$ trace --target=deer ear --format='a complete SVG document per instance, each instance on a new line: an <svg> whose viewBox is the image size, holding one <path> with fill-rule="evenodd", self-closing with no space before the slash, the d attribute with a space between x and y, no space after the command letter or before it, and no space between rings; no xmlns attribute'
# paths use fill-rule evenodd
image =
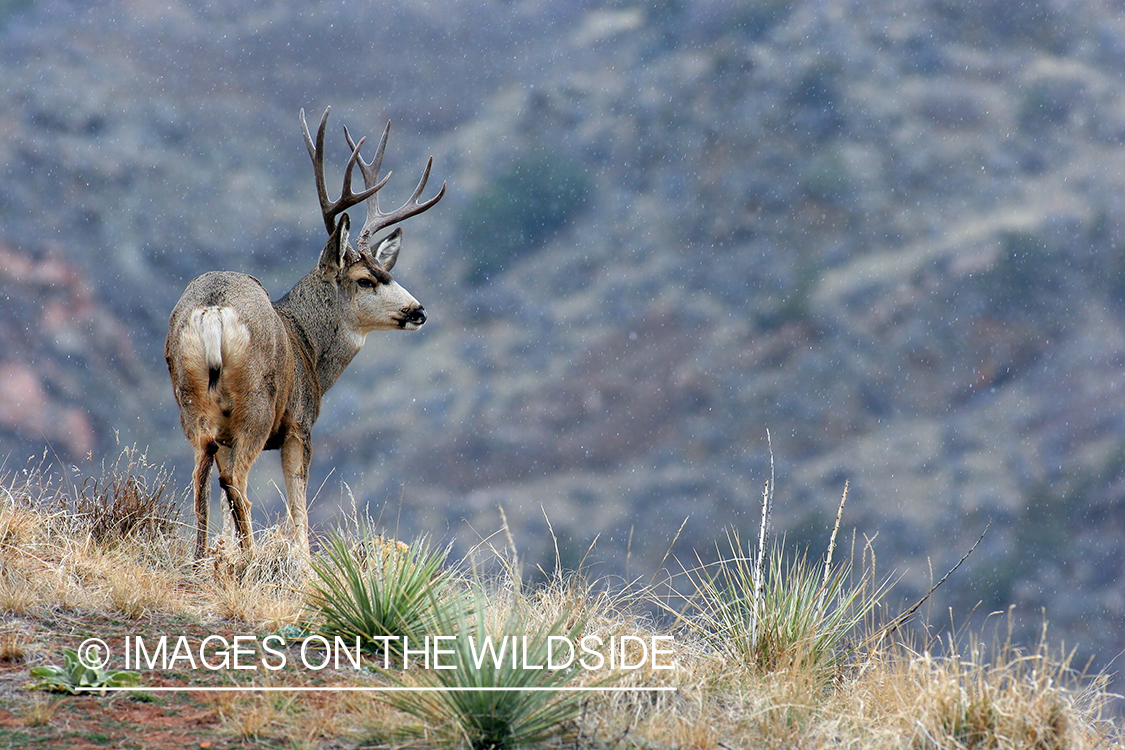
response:
<svg viewBox="0 0 1125 750"><path fill-rule="evenodd" d="M375 249L374 254L374 258L382 267L385 271L390 271L397 260L398 254L401 247L402 236L402 232L401 228L397 228L381 241Z"/></svg>
<svg viewBox="0 0 1125 750"><path fill-rule="evenodd" d="M344 267L346 262L346 256L350 250L349 239L349 227L350 221L347 213L342 213L333 232L323 250L319 262L319 267L323 270L334 273Z"/></svg>

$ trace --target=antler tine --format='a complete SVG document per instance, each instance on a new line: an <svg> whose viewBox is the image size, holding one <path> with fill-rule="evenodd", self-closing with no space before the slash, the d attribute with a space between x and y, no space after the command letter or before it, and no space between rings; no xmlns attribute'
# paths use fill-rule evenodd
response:
<svg viewBox="0 0 1125 750"><path fill-rule="evenodd" d="M328 115L331 108L327 107L324 113L318 131L317 142L315 147L306 121L304 108L300 109L299 118L306 146L314 167L314 175L318 197L323 214L327 212L329 205L323 171L323 137Z"/></svg>
<svg viewBox="0 0 1125 750"><path fill-rule="evenodd" d="M315 145L308 128L303 107L299 116L307 149L312 160L319 202L327 231L331 235L335 227L335 217L348 208L364 201L376 193L381 184L356 193L352 191L351 186L353 169L357 161L362 162L359 152L366 138L361 138L357 144L353 144L349 136L349 144L352 148L352 153L346 165L342 190L340 198L332 202L328 196L324 176L324 139L327 122L331 107L327 107L322 117L317 133Z"/></svg>
<svg viewBox="0 0 1125 750"><path fill-rule="evenodd" d="M357 249L362 253L368 252L372 238L378 232L432 207L443 197L446 187L444 181L440 192L434 197L419 204L418 200L429 178L433 159L430 157L424 170L421 180L409 199L400 208L386 214L379 209L378 194L374 195L374 201L368 202L367 219L356 240ZM358 161L366 186L371 192L375 193L387 183L393 172L389 172L380 182L379 173L389 135L391 125L389 121L383 132L375 155L370 162L366 162L360 157ZM358 149L345 125L345 136L350 146Z"/></svg>
<svg viewBox="0 0 1125 750"><path fill-rule="evenodd" d="M393 172L389 172L380 182L379 174L389 134L390 123L389 121L383 132L375 155L370 162L365 162L362 157L357 160L364 178L365 188L373 193L373 202L369 202L367 207L368 217L364 228L356 239L357 250L362 253L368 253L373 231L367 231L367 224L371 222L373 215L377 217L379 213L377 192L388 182ZM353 139L346 125L343 126L344 132L348 145L354 149L358 149L363 142L362 137L358 145Z"/></svg>
<svg viewBox="0 0 1125 750"><path fill-rule="evenodd" d="M385 178L375 186L377 181L390 130L390 121L384 129L376 154L370 162L366 162L360 157L359 163L365 182L365 187L369 189L373 187L377 190L386 184L393 172L389 172ZM358 148L345 124L343 128L349 147L354 149ZM377 205L378 199L377 194L375 198Z"/></svg>
<svg viewBox="0 0 1125 750"><path fill-rule="evenodd" d="M421 203L416 202L425 186L430 174L433 159L430 157L424 170L421 180L409 199L400 208L388 213L381 212L375 204L368 204L368 217L357 239L357 248L369 247L371 237L381 230L427 210L439 202L444 195L447 186L444 180L440 190L435 196Z"/></svg>

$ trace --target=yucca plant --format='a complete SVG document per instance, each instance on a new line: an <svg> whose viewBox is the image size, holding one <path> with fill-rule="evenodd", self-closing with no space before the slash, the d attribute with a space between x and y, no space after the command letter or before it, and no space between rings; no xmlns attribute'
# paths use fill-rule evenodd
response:
<svg viewBox="0 0 1125 750"><path fill-rule="evenodd" d="M324 553L311 561L314 577L308 599L318 616L305 627L328 637L341 636L349 640L359 636L365 649L382 654L385 644L394 652L404 637L420 639L436 631L438 614L449 598L450 572L443 568L449 549L434 549L424 538L410 545L361 532L360 542L350 542L339 534L329 538ZM387 637L399 639L387 641Z"/></svg>
<svg viewBox="0 0 1125 750"><path fill-rule="evenodd" d="M732 544L733 557L719 562L717 572L697 579L697 590L705 604L703 611L710 635L721 648L759 671L766 672L789 666L805 666L817 669L832 669L847 653L843 647L848 637L865 619L879 599L865 583L851 584L849 565L832 568L827 579L802 556L788 561L776 547L769 556L768 572L759 591L755 591L746 561L735 540Z"/></svg>
<svg viewBox="0 0 1125 750"><path fill-rule="evenodd" d="M692 588L691 601L699 616L688 620L689 627L699 632L720 650L762 673L796 666L829 675L847 655L846 640L878 605L887 583L876 584L867 570L853 581L851 564L833 564L836 538L847 492L845 487L822 568L809 563L804 555L788 560L776 545L768 551L768 522L772 501L772 479L763 493L762 521L756 556L745 548L735 533L727 537L731 554L710 565L685 572Z"/></svg>
<svg viewBox="0 0 1125 750"><path fill-rule="evenodd" d="M407 686L404 678L409 677L411 686L426 688L425 692L395 693L387 699L393 706L423 721L423 726L407 730L407 734L424 735L453 747L465 745L476 750L497 750L534 745L566 732L581 709L582 693L559 691L577 677L578 669L532 668L532 665L547 665L550 637L560 636L574 642L583 626L568 610L546 628L537 628L519 601L512 604L498 628L489 628L485 603L459 597L460 607L443 609L438 614L438 628L443 633L456 636L447 644L452 652L443 662L455 668L413 671L387 675L397 684ZM512 649L519 649L514 659Z"/></svg>

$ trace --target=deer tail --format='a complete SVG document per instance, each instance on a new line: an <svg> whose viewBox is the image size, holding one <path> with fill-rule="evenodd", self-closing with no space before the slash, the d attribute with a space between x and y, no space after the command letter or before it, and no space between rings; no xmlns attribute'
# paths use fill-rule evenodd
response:
<svg viewBox="0 0 1125 750"><path fill-rule="evenodd" d="M203 351L208 370L208 388L213 389L217 384L221 373L223 361L222 354L223 328L224 319L223 308L212 307L201 310L198 320L199 331L203 344Z"/></svg>

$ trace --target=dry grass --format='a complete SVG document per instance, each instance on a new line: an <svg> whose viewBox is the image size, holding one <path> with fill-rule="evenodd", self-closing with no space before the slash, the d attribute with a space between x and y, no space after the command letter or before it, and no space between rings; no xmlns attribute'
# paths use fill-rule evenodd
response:
<svg viewBox="0 0 1125 750"><path fill-rule="evenodd" d="M132 446L123 449L113 464L102 463L99 471L89 473L72 492L59 496L60 506L70 514L74 521L97 542L110 545L126 540L149 542L157 545L175 537L179 503L170 487L170 475L164 467L150 463L145 453Z"/></svg>
<svg viewBox="0 0 1125 750"><path fill-rule="evenodd" d="M255 546L249 553L244 553L224 539L219 540L213 554L211 574L203 586L210 614L215 617L249 624L267 632L298 622L301 618L309 572L304 556L293 549L290 538L277 526L266 529L258 534Z"/></svg>
<svg viewBox="0 0 1125 750"><path fill-rule="evenodd" d="M969 638L965 645L950 641L932 644L937 648L914 651L901 642L873 652L860 664L847 692L837 692L833 708L838 714L836 729L862 737L870 747L901 747L904 741L916 748L968 747L973 748L1040 748L1044 750L1108 746L1121 739L1104 713L1110 698L1103 675L1087 679L1072 669L1067 656L1055 657L1046 644L1045 633L1038 646L1029 651L1015 647L1008 638L994 638L988 647L977 637Z"/></svg>
<svg viewBox="0 0 1125 750"><path fill-rule="evenodd" d="M30 639L26 634L15 632L0 633L0 661L14 664L24 663L29 658L30 648Z"/></svg>
<svg viewBox="0 0 1125 750"><path fill-rule="evenodd" d="M141 545L121 545L111 548L96 544L89 535L75 537L59 533L47 543L12 551L6 556L4 573L0 578L0 610L21 615L41 614L55 610L114 612L130 617L139 617L154 612L176 613L185 612L189 604L177 586L182 577L176 571L152 565L150 550Z"/></svg>
<svg viewBox="0 0 1125 750"><path fill-rule="evenodd" d="M266 738L276 738L291 734L296 702L294 698L283 694L272 693L261 695L226 694L214 701L224 730L240 739L257 742ZM289 731L285 731L288 725Z"/></svg>
<svg viewBox="0 0 1125 750"><path fill-rule="evenodd" d="M25 725L29 727L41 727L50 723L56 711L62 703L63 699L37 694L26 704L21 708L20 715Z"/></svg>
<svg viewBox="0 0 1125 750"><path fill-rule="evenodd" d="M525 634L557 632L599 636L606 643L611 636L674 636L675 670L644 668L612 674L586 669L568 678L572 686L675 687L675 692L583 693L546 746L617 748L1042 748L1122 748L1122 734L1107 713L1110 699L1104 678L1074 672L1065 654L1054 654L1044 640L1031 651L1020 650L1005 637L937 641L914 647L900 634L865 641L875 631L865 599L860 611L866 616L826 643L806 632L787 644L786 658L762 659L721 640L724 634L764 633L763 609L790 597L849 606L851 571L839 565L791 566L733 545L731 576L706 574L680 578L702 583L674 608L651 588L593 583L578 573L552 572L541 586L524 585L515 553L482 550L473 562L450 569L450 584L463 590L473 625L498 634L516 626ZM255 552L247 557L219 546L212 567L192 566L188 531L163 503L167 493L141 492L151 481L66 482L33 467L0 478L0 617L0 660L10 665L45 659L26 622L85 612L158 627L164 617L206 623L224 620L265 635L287 625L312 623L320 613L309 601L308 570L294 561L284 535L274 528L259 532ZM394 744L413 723L416 744L450 746L466 739L449 728L450 714L411 717L370 694L320 694L299 697L284 694L221 694L209 699L222 731L241 742L307 748L356 743ZM83 487L120 487L129 497L130 518L149 519L138 526L102 518L95 528L67 496ZM379 569L371 562L396 545L366 538L358 529L349 540L360 569ZM29 726L50 723L61 700L32 696L21 703L20 715ZM871 598L882 590L864 569L854 577ZM130 454L129 471L148 471L136 454ZM134 503L143 495L152 498L151 514ZM755 627L743 632L735 618L748 616ZM111 510L119 505L109 497L100 506Z"/></svg>

